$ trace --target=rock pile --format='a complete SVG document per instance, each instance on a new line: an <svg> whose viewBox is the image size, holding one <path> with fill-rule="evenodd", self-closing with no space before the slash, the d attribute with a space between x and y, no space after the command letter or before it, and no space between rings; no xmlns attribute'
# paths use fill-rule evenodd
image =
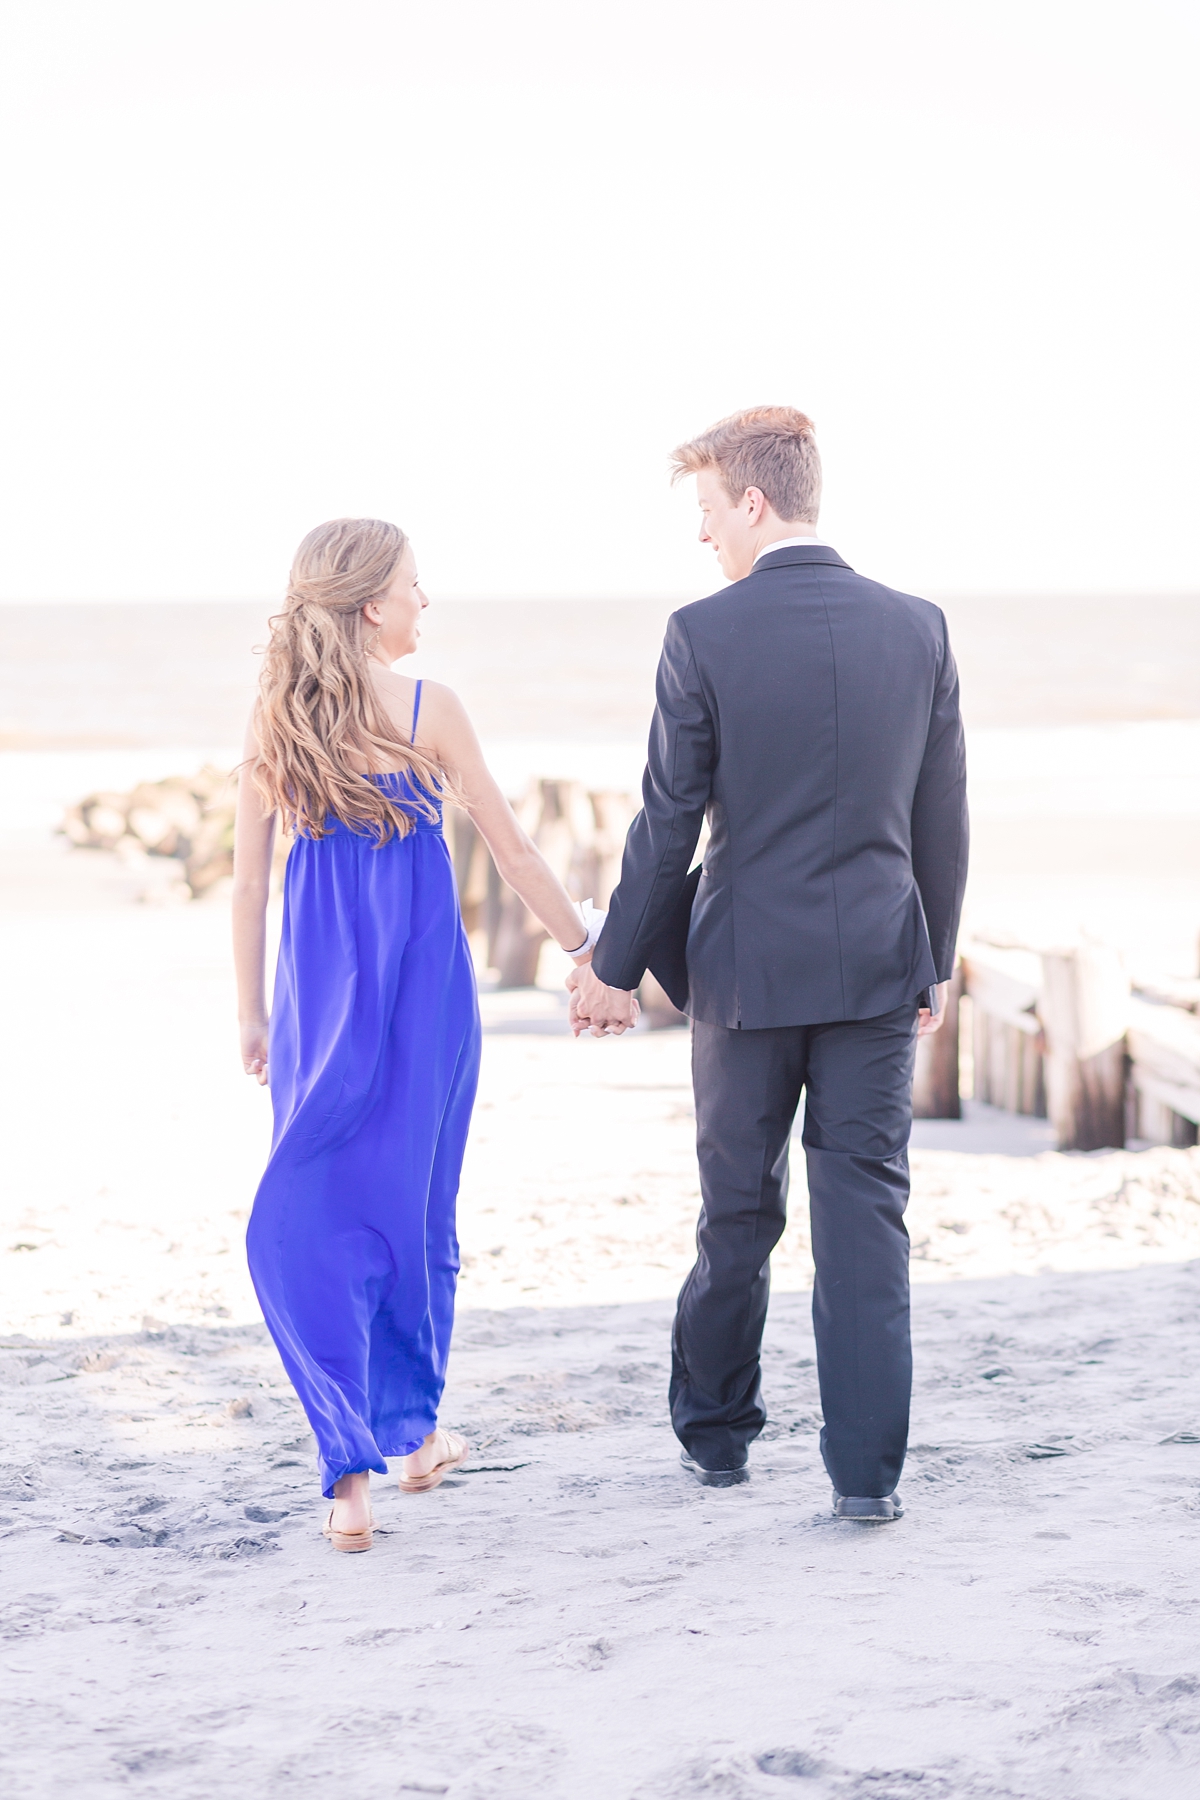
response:
<svg viewBox="0 0 1200 1800"><path fill-rule="evenodd" d="M60 829L75 847L113 851L135 862L146 856L175 859L185 897L198 898L232 873L237 776L208 766L191 776L173 776L161 781L142 783L127 793L96 792L67 811Z"/></svg>

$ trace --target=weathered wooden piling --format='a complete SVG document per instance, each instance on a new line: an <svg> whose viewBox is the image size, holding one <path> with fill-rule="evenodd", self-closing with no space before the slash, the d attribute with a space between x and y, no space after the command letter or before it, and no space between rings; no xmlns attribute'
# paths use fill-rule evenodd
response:
<svg viewBox="0 0 1200 1800"><path fill-rule="evenodd" d="M963 954L967 991L972 999L976 1099L1015 1112L1051 1118L1060 1150L1087 1150L1124 1145L1126 1133L1126 1031L1129 1017L1130 983L1119 953L1107 945L1086 941L1070 948L1034 950L1024 946L969 943Z"/></svg>
<svg viewBox="0 0 1200 1800"><path fill-rule="evenodd" d="M1128 1136L1185 1147L1196 1144L1200 1122L1200 1022L1193 1010L1162 1003L1153 1004L1136 997L1131 1001L1127 1040L1129 1059Z"/></svg>
<svg viewBox="0 0 1200 1800"><path fill-rule="evenodd" d="M1129 1021L1130 981L1119 953L1108 945L1086 942L1069 949L1042 952L1043 985L1038 1007L1045 1033L1045 1071L1047 1114L1055 1128L1059 1149L1084 1151L1124 1145L1126 1130L1125 1103L1125 1037Z"/></svg>
<svg viewBox="0 0 1200 1800"><path fill-rule="evenodd" d="M974 1098L984 1103L1027 1116L1045 1117L1046 1108L1043 1072L1044 1037L1037 1009L1042 983L1041 963L1037 953L1022 947L971 942L963 949L962 962L966 992L971 1002Z"/></svg>

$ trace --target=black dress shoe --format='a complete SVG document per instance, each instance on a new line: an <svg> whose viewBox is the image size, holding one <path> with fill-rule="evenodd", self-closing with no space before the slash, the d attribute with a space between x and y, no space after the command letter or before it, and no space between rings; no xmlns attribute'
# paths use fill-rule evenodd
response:
<svg viewBox="0 0 1200 1800"><path fill-rule="evenodd" d="M898 1492L882 1497L841 1496L835 1489L833 1493L833 1512L835 1517L865 1522L890 1522L903 1517L903 1509Z"/></svg>
<svg viewBox="0 0 1200 1800"><path fill-rule="evenodd" d="M704 1469L686 1451L682 1450L680 1460L685 1470L692 1474L701 1485L723 1488L738 1485L748 1481L751 1476L747 1464L735 1469L715 1470Z"/></svg>

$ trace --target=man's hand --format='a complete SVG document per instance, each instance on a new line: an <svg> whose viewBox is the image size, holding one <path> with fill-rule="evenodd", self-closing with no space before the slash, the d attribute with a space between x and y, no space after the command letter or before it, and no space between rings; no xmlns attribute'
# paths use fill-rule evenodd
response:
<svg viewBox="0 0 1200 1800"><path fill-rule="evenodd" d="M929 1008L918 1008L918 1020L917 1037L930 1035L940 1029L946 1014L946 995L950 982L939 984L940 1004L938 1012L934 1015Z"/></svg>
<svg viewBox="0 0 1200 1800"><path fill-rule="evenodd" d="M638 1001L631 992L608 987L596 977L589 962L576 967L567 978L566 985L571 995L570 1018L572 1033L577 1038L585 1030L595 1037L622 1034L636 1023L639 1013Z"/></svg>

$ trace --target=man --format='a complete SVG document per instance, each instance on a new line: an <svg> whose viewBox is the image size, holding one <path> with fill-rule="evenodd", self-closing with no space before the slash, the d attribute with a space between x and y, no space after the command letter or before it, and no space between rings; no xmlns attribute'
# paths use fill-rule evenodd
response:
<svg viewBox="0 0 1200 1800"><path fill-rule="evenodd" d="M940 1024L939 985L951 977L967 862L965 763L956 671L941 610L857 575L816 533L822 473L811 421L790 407L762 407L734 415L674 452L675 479L695 475L703 528L731 586L672 615L665 635L640 813L629 831L621 874L592 962L570 978L577 1029L621 1033L635 1019L633 994L648 966L666 967L686 940L686 991L675 994L693 1020L693 1071L702 1198L697 1260L678 1298L669 1404L685 1467L708 1486L747 1480L747 1449L767 1421L760 1395L760 1347L768 1300L769 1257L785 1226L790 1132L802 1091L815 1275L813 1313L824 1422L820 1443L838 1516L883 1522L901 1516L897 1487L906 1449L911 1376L906 1209L914 1040ZM689 914L689 869L705 815L711 831Z"/></svg>

